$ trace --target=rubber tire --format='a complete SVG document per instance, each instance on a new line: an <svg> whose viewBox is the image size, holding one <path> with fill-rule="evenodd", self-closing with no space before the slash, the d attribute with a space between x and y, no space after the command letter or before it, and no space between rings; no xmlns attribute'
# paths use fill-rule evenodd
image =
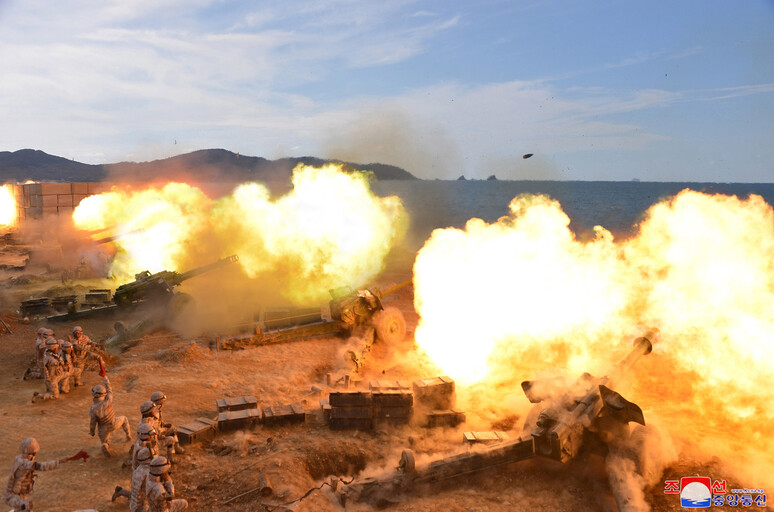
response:
<svg viewBox="0 0 774 512"><path fill-rule="evenodd" d="M374 315L373 322L376 332L377 339L388 344L397 344L404 341L406 334L406 321L401 311L394 307L388 307Z"/></svg>

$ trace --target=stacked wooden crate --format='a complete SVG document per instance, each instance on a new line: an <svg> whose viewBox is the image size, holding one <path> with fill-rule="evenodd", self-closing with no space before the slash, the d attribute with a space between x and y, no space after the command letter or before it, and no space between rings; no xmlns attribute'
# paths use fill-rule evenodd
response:
<svg viewBox="0 0 774 512"><path fill-rule="evenodd" d="M331 430L342 430L346 429L369 430L373 428L373 413L371 392L361 391L340 391L336 392L331 392L329 396L329 426Z"/></svg>
<svg viewBox="0 0 774 512"><path fill-rule="evenodd" d="M241 397L229 397L218 399L216 405L218 410L217 427L218 431L225 431L250 428L262 419L262 410L258 407L256 398L253 396L243 396Z"/></svg>
<svg viewBox="0 0 774 512"><path fill-rule="evenodd" d="M371 391L373 410L373 417L376 422L391 424L404 424L408 423L413 413L413 395L407 381L395 381L379 380L370 382L369 387Z"/></svg>
<svg viewBox="0 0 774 512"><path fill-rule="evenodd" d="M91 195L105 192L111 189L111 183L50 183L32 183L14 186L14 195L16 199L18 219L20 223L27 219L37 219L52 215L65 215L70 216L83 199Z"/></svg>

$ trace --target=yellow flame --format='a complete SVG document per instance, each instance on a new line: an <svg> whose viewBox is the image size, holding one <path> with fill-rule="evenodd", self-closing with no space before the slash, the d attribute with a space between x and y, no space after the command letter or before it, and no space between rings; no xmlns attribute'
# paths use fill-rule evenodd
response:
<svg viewBox="0 0 774 512"><path fill-rule="evenodd" d="M116 242L121 250L117 253L112 266L113 274L123 279L131 278L135 273L145 270L156 272L163 270L178 270L179 263L185 256L187 245L207 224L206 212L211 201L199 188L182 183L170 183L160 188L154 187L139 191L117 190L84 198L74 212L72 217L77 228L87 230L114 228L118 234L125 235Z"/></svg>
<svg viewBox="0 0 774 512"><path fill-rule="evenodd" d="M574 237L559 204L544 197L518 196L511 204L511 215L491 224L473 218L463 230L436 230L419 253L414 267L415 305L421 319L415 333L418 345L449 375L468 385L477 382L514 384L552 366L568 367L575 376L582 371L598 372L628 352L626 341L636 336L644 325L661 329L661 344L633 370L639 377L638 400L697 438L722 440L711 449L732 446L772 471L760 454L774 451L769 432L774 431L774 386L774 337L774 210L759 195L744 199L720 195L708 195L687 190L649 209L636 237L617 243L607 231L597 227L595 239L582 243Z"/></svg>
<svg viewBox="0 0 774 512"><path fill-rule="evenodd" d="M199 188L174 182L161 188L153 187L139 191L114 191L84 199L72 215L79 229L94 230L115 226L117 233L128 233L138 229L144 231L117 239L116 244L120 248L113 265L114 274L130 279L138 271L184 270L191 264L191 253L211 259L237 253L243 269L250 278L271 272L277 273L283 294L296 302L328 300L328 289L341 286L360 286L376 277L382 269L386 255L405 230L405 212L398 197L379 198L371 192L367 174L361 173L344 173L339 166L330 165L319 169L303 166L296 167L292 176L293 190L274 200L265 186L255 183L240 185L228 196L212 202Z"/></svg>
<svg viewBox="0 0 774 512"><path fill-rule="evenodd" d="M3 185L0 189L0 225L7 226L12 226L16 225L17 219L17 205L13 191L13 185Z"/></svg>
<svg viewBox="0 0 774 512"><path fill-rule="evenodd" d="M214 223L229 251L240 254L240 261L247 275L253 278L266 271L281 271L283 278L282 287L286 296L298 303L329 299L327 290L344 285L356 287L376 277L383 267L384 259L392 246L404 233L405 213L398 197L378 198L371 192L367 175L360 173L344 173L338 165L327 165L319 169L301 165L293 171L293 191L273 201L265 186L255 183L241 185L215 208Z"/></svg>

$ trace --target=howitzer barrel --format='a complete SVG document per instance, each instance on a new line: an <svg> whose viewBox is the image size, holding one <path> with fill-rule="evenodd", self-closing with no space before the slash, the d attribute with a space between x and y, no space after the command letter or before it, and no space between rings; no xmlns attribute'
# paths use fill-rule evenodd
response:
<svg viewBox="0 0 774 512"><path fill-rule="evenodd" d="M177 281L181 282L191 278L238 261L238 255L231 255L210 264L195 268L179 274Z"/></svg>
<svg viewBox="0 0 774 512"><path fill-rule="evenodd" d="M659 333L658 328L652 328L647 331L640 337L634 340L632 349L627 356L616 365L615 371L616 375L610 377L614 381L630 370L640 357L650 353Z"/></svg>
<svg viewBox="0 0 774 512"><path fill-rule="evenodd" d="M406 287L412 283L412 277L405 280L397 283L391 284L380 290L379 297L381 298L387 296L396 292Z"/></svg>

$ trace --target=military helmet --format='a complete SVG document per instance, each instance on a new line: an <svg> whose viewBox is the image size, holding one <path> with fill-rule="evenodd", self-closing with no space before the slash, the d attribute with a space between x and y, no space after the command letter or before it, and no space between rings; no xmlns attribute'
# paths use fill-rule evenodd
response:
<svg viewBox="0 0 774 512"><path fill-rule="evenodd" d="M93 386L91 391L94 398L105 396L107 392L106 388L103 385L100 384Z"/></svg>
<svg viewBox="0 0 774 512"><path fill-rule="evenodd" d="M37 330L37 335L40 336L44 335L48 329L43 327L42 327Z"/></svg>
<svg viewBox="0 0 774 512"><path fill-rule="evenodd" d="M140 408L141 414L144 416L148 415L148 413L152 412L155 408L156 407L153 401L145 401L141 404Z"/></svg>
<svg viewBox="0 0 774 512"><path fill-rule="evenodd" d="M47 348L48 349L52 349L59 346L60 342L60 341L52 337L48 337L50 338L47 338L45 344Z"/></svg>
<svg viewBox="0 0 774 512"><path fill-rule="evenodd" d="M160 476L168 473L170 468L170 464L166 457L162 456L154 457L150 463L149 474L156 476Z"/></svg>
<svg viewBox="0 0 774 512"><path fill-rule="evenodd" d="M165 394L161 391L156 391L151 395L150 400L158 405L158 402L165 400L167 398Z"/></svg>
<svg viewBox="0 0 774 512"><path fill-rule="evenodd" d="M147 440L149 437L157 435L155 428L151 424L147 423L142 423L138 426L137 433L140 440Z"/></svg>
<svg viewBox="0 0 774 512"><path fill-rule="evenodd" d="M151 458L151 454L150 450L146 447L142 447L144 448L138 449L136 457L138 462L142 462L149 461Z"/></svg>
<svg viewBox="0 0 774 512"><path fill-rule="evenodd" d="M50 329L46 329L45 334L48 337L53 337L54 333L54 331Z"/></svg>
<svg viewBox="0 0 774 512"><path fill-rule="evenodd" d="M75 326L72 331L73 334L82 333L83 331L82 327L78 326Z"/></svg>
<svg viewBox="0 0 774 512"><path fill-rule="evenodd" d="M61 346L63 350L70 350L73 348L73 344L68 340L59 340Z"/></svg>
<svg viewBox="0 0 774 512"><path fill-rule="evenodd" d="M37 442L35 438L30 437L23 440L20 446L20 453L24 455L35 455L40 449L39 443Z"/></svg>

